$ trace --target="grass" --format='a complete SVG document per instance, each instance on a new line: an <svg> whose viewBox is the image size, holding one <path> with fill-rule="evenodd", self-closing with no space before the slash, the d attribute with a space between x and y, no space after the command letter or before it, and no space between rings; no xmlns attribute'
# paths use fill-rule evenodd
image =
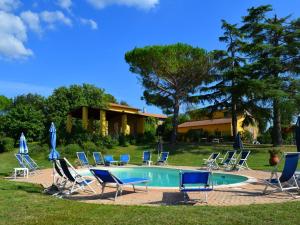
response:
<svg viewBox="0 0 300 225"><path fill-rule="evenodd" d="M300 219L300 202L292 202L279 204L257 205L230 207L197 206L193 207L189 206L163 206L159 207L143 206L120 206L91 204L59 199L41 194L41 187L36 185L20 183L10 181L0 180L0 224L6 225L11 224L26 224L30 225L37 224L49 225L54 224L103 224L107 225L114 224L126 224L130 225L141 224L145 225L156 224L168 224L172 225L181 224L189 225L204 224L223 224L234 225L241 224L245 225L250 224L268 224L272 225L293 224L298 224Z"/></svg>
<svg viewBox="0 0 300 225"><path fill-rule="evenodd" d="M170 154L168 162L170 165L187 166L201 166L204 158L207 158L213 151L225 153L225 151L233 147L229 145L220 144L212 145L182 144L178 144L174 147L167 145L163 146L165 151L170 151ZM153 146L140 146L130 145L126 147L114 147L113 149L101 150L102 154L112 154L117 160L120 154L129 153L131 158L130 163L132 164L141 165L142 155L144 150L152 150L152 160L156 162L157 156L157 152L155 151ZM268 150L272 148L271 145L246 145L245 148L250 149L251 153L248 162L249 165L252 169L267 170L271 169L268 162L269 156ZM14 152L2 153L0 156L1 161L0 166L0 175L8 175L13 170L11 169L17 166L17 162L13 155L17 150L17 148ZM43 167L51 167L51 163L47 160L48 152L41 153L36 153L32 156L37 162L37 163ZM295 146L285 146L280 148L283 151L294 151L296 150ZM76 157L75 153L67 157L71 163L75 164ZM90 163L94 162L91 154L87 154Z"/></svg>
<svg viewBox="0 0 300 225"><path fill-rule="evenodd" d="M41 194L42 188L37 185L14 182L0 179L0 225L13 224L42 224L46 225L57 224L128 224L132 225L137 224L186 224L228 224L232 225L239 224L298 224L300 220L300 202L292 202L276 204L229 207L197 206L193 207L189 206L162 206L158 207L144 206L122 206L90 204L59 199ZM202 159L207 157L212 151L223 151L232 147L225 145L201 146L190 144L188 145L177 145L175 149L170 146L165 146L165 150L170 150L171 154L169 160L169 164L174 165L199 166L202 162ZM252 151L249 161L250 168L257 169L269 170L271 169L268 165L268 150L272 146L264 145L259 146L246 146ZM111 154L118 156L123 153L129 153L131 156L131 162L135 164L140 164L143 150L149 149L149 146L129 146L127 147L119 147L106 151L105 154ZM0 176L9 174L17 164L13 156L14 151L0 154ZM52 165L46 159L47 153L34 154L33 158L41 165L48 168ZM290 146L285 146L281 151L294 151L296 147ZM75 161L75 157L68 157L71 161ZM153 160L157 157L154 151ZM91 163L93 159L89 156Z"/></svg>

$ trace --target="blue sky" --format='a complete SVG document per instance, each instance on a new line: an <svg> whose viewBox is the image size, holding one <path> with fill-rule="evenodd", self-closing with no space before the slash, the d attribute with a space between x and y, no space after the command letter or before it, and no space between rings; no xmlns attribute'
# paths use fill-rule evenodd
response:
<svg viewBox="0 0 300 225"><path fill-rule="evenodd" d="M147 111L156 112L161 112L159 108L147 106L140 98L143 90L137 79L136 75L130 73L124 58L125 52L134 48L157 44L167 44L183 42L209 50L224 48L217 40L222 33L219 20L224 19L232 23L238 23L249 7L264 4L272 4L276 13L280 16L291 14L295 17L300 17L300 0L273 1L257 0L212 0L208 1L200 0L38 0L0 0L0 93L10 97L30 92L38 93L46 96L50 94L54 88L64 85L90 83L102 88L113 95L119 100L124 100L133 106L141 108L146 107Z"/></svg>

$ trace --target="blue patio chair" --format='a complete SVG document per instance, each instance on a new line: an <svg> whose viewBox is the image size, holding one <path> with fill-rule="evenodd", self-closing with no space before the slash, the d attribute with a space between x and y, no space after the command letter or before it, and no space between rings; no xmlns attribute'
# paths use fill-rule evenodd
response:
<svg viewBox="0 0 300 225"><path fill-rule="evenodd" d="M116 160L115 161L112 155L105 155L104 158L104 162L106 166L110 166L112 164L118 165L119 162Z"/></svg>
<svg viewBox="0 0 300 225"><path fill-rule="evenodd" d="M208 169L218 169L219 167L218 163L217 161L220 155L220 153L212 153L209 157L208 159L204 159L204 163L203 164L207 166Z"/></svg>
<svg viewBox="0 0 300 225"><path fill-rule="evenodd" d="M25 159L24 161L21 154L15 154L16 160L17 158L18 163L21 168L27 168L26 164L25 163Z"/></svg>
<svg viewBox="0 0 300 225"><path fill-rule="evenodd" d="M93 193L96 193L94 189L91 186L91 184L96 180L92 180L79 174L75 168L70 164L66 158L64 158L58 160L62 171L67 180L71 183L71 187L67 193L67 194L71 194L78 190L83 190L85 191L87 186ZM63 190L66 186L67 182L64 183Z"/></svg>
<svg viewBox="0 0 300 225"><path fill-rule="evenodd" d="M130 159L130 155L128 154L122 154L121 156L120 154L120 159L119 164L121 165L125 165L129 163Z"/></svg>
<svg viewBox="0 0 300 225"><path fill-rule="evenodd" d="M211 172L205 171L180 171L180 184L179 189L184 195L184 202L187 202L187 197L188 199L187 193L190 192L205 192L205 200L206 204L208 202L208 198L207 193L208 192L213 190L213 184Z"/></svg>
<svg viewBox="0 0 300 225"><path fill-rule="evenodd" d="M233 151L227 151L224 156L224 158L218 158L222 160L220 164L227 169L231 169L233 165L234 167L236 160L236 158L234 157L236 153L236 150L231 150Z"/></svg>
<svg viewBox="0 0 300 225"><path fill-rule="evenodd" d="M168 155L169 157L169 152L161 152L159 160L158 159L157 164L167 165Z"/></svg>
<svg viewBox="0 0 300 225"><path fill-rule="evenodd" d="M104 162L101 152L93 152L93 156L95 163L96 167L98 165L104 165Z"/></svg>
<svg viewBox="0 0 300 225"><path fill-rule="evenodd" d="M110 171L106 170L94 169L90 169L91 172L95 177L98 181L102 187L101 196L103 195L105 188L107 184L115 184L117 189L116 191L114 200L116 200L117 197L119 193L122 194L123 186L126 185L132 185L134 192L136 191L135 186L137 184L145 184L146 186L146 191L148 191L148 185L149 179L143 178L129 178L121 179L112 174Z"/></svg>
<svg viewBox="0 0 300 225"><path fill-rule="evenodd" d="M77 153L77 157L80 162L80 163L82 167L90 167L90 165L85 153L86 152L77 152L76 155Z"/></svg>
<svg viewBox="0 0 300 225"><path fill-rule="evenodd" d="M27 154L26 154L22 155L22 156L27 165L29 170L32 171L38 171L36 170L40 169L36 162Z"/></svg>
<svg viewBox="0 0 300 225"><path fill-rule="evenodd" d="M284 167L282 172L280 176L279 177L278 171L278 167L280 163L279 163L275 166L273 172L272 170L270 179L265 180L266 186L263 192L265 195L267 192L267 188L270 186L275 188L276 189L272 192L278 191L285 192L292 195L294 197L291 193L287 192L288 190L292 190L294 189L299 190L299 187L295 176L295 172L297 168L298 163L300 154L299 152L294 152L290 153L284 153L284 155L281 159L280 161L281 161L285 160Z"/></svg>
<svg viewBox="0 0 300 225"><path fill-rule="evenodd" d="M243 169L250 169L247 163L248 158L251 152L252 151L247 150L243 150L239 155L238 159L239 157L239 159L235 166L238 170Z"/></svg>
<svg viewBox="0 0 300 225"><path fill-rule="evenodd" d="M144 151L143 154L143 164L145 164L149 166L150 166L152 162L151 159L151 152L149 151Z"/></svg>

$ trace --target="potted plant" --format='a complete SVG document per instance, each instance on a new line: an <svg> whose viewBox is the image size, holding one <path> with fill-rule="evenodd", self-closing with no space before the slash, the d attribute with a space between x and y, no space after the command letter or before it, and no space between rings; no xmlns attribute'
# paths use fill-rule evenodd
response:
<svg viewBox="0 0 300 225"><path fill-rule="evenodd" d="M280 160L279 154L282 152L278 149L272 149L270 150L269 151L270 155L269 164L272 166L274 166L278 164Z"/></svg>

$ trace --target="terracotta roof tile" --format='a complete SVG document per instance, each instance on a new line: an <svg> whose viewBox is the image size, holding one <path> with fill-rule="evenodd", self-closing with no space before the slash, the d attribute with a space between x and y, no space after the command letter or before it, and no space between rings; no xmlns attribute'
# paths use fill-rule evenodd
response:
<svg viewBox="0 0 300 225"><path fill-rule="evenodd" d="M222 124L226 124L231 123L231 118L223 118L219 119L204 120L196 121L190 121L183 123L178 126L180 128L189 127L202 126L211 125Z"/></svg>

